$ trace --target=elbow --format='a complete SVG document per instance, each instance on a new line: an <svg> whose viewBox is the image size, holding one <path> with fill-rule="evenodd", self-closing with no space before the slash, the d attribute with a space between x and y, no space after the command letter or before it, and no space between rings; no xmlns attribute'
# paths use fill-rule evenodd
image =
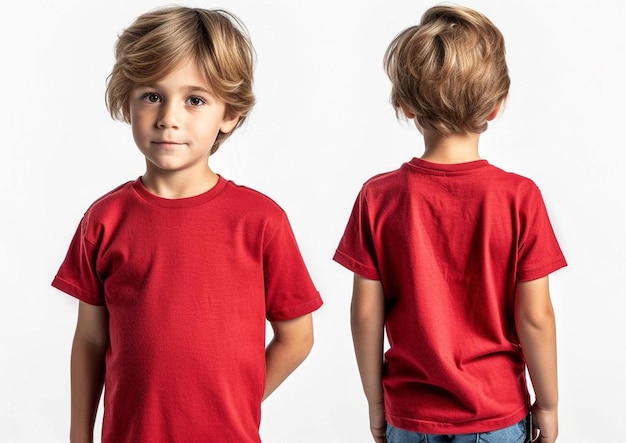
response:
<svg viewBox="0 0 626 443"><path fill-rule="evenodd" d="M377 329L382 329L384 322L384 308L382 305L378 306L369 306L352 303L350 310L350 320L352 331L363 329L362 328L368 329L372 328Z"/></svg>
<svg viewBox="0 0 626 443"><path fill-rule="evenodd" d="M314 337L312 317L311 314L291 320L272 322L272 327L274 331L274 336L270 344L271 349L279 350L283 355L288 356L293 361L302 362L308 355L312 349L314 342Z"/></svg>
<svg viewBox="0 0 626 443"><path fill-rule="evenodd" d="M523 332L543 331L554 328L555 320L555 316L549 293L548 280L548 276L534 280L521 282L517 286L516 290L515 319L518 331Z"/></svg>
<svg viewBox="0 0 626 443"><path fill-rule="evenodd" d="M374 318L373 311L370 306L365 306L362 304L353 302L350 306L350 319L352 324L359 324L366 323L370 322Z"/></svg>
<svg viewBox="0 0 626 443"><path fill-rule="evenodd" d="M308 333L303 336L299 347L300 353L302 360L306 359L306 358L310 353L313 347L314 343L314 334L311 329Z"/></svg>
<svg viewBox="0 0 626 443"><path fill-rule="evenodd" d="M550 305L542 309L526 312L518 312L516 320L516 324L519 337L540 337L546 334L553 334L556 328L554 311Z"/></svg>
<svg viewBox="0 0 626 443"><path fill-rule="evenodd" d="M531 310L527 310L518 312L517 319L518 325L523 327L526 329L544 329L547 327L551 327L555 322L555 315L551 304L548 304L539 308Z"/></svg>
<svg viewBox="0 0 626 443"><path fill-rule="evenodd" d="M303 362L308 356L312 350L314 343L314 334L312 328L301 332L297 337L292 337L284 343L292 356L292 358L298 362L298 364Z"/></svg>

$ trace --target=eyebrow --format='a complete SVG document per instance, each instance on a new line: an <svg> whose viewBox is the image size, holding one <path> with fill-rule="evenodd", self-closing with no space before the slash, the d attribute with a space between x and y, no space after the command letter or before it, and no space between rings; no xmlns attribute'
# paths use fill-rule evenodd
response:
<svg viewBox="0 0 626 443"><path fill-rule="evenodd" d="M203 86L189 85L185 85L187 86L183 86L182 88L189 91L199 91L204 92L211 95L214 95L214 93L209 89Z"/></svg>
<svg viewBox="0 0 626 443"><path fill-rule="evenodd" d="M180 88L181 89L188 92L192 92L196 91L205 93L215 97L215 93L210 89L205 86L191 85L185 85ZM158 89L162 87L158 82L156 83L150 83L136 86L137 89Z"/></svg>

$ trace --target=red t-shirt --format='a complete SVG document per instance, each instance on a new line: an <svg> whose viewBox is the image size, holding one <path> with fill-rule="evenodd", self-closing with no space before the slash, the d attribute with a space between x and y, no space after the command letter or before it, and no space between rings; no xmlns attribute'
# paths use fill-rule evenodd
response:
<svg viewBox="0 0 626 443"><path fill-rule="evenodd" d="M514 299L516 282L540 278L567 264L556 241L539 189L529 179L500 170L484 160L460 164L444 165L414 159L396 171L373 177L363 186L334 259L352 271L367 278L381 281L385 296L385 325L390 348L385 354L383 381L387 419L393 426L414 432L444 434L485 432L510 426L525 417L529 403L525 377L525 364L514 326Z"/></svg>
<svg viewBox="0 0 626 443"><path fill-rule="evenodd" d="M139 180L125 184L96 201L86 213L73 239L66 258L52 284L57 288L87 303L106 306L109 313L110 344L106 356L103 432L103 443L170 442L259 442L260 409L265 381L265 342L266 320L277 321L295 318L316 310L323 303L310 278L283 210L268 198L257 192L220 178L215 188L198 196L180 199L163 199L148 192Z"/></svg>

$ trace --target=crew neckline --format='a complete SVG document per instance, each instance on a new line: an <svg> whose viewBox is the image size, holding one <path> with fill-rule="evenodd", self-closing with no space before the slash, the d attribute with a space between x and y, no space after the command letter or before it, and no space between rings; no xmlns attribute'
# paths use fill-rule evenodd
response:
<svg viewBox="0 0 626 443"><path fill-rule="evenodd" d="M143 183L140 177L131 183L134 190L138 195L141 198L149 203L166 208L184 208L196 206L203 204L217 197L224 189L229 182L218 174L218 181L211 189L195 196L171 199L158 196L148 190Z"/></svg>
<svg viewBox="0 0 626 443"><path fill-rule="evenodd" d="M439 174L460 174L469 173L484 167L489 166L489 162L484 159L474 160L469 162L449 164L431 162L420 158L414 158L405 164L410 167L415 168L432 173Z"/></svg>

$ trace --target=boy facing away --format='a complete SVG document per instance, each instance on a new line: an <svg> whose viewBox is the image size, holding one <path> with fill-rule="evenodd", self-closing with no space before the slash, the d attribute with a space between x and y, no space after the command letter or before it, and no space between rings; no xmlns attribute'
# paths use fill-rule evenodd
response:
<svg viewBox="0 0 626 443"><path fill-rule="evenodd" d="M376 442L521 442L540 429L541 442L554 442L557 435L557 383L555 325L548 284L548 274L566 265L550 224L540 192L532 180L500 170L478 156L479 133L484 132L508 95L509 81L503 37L497 28L482 14L466 8L441 6L428 9L419 25L404 30L392 41L385 54L385 67L392 83L391 99L396 111L413 120L425 139L424 156L412 160L395 171L375 176L363 185L334 259L354 272L351 320L356 357L369 408L371 430ZM531 408L524 367L528 367L537 399ZM534 432L527 432L529 409L532 409ZM383 329L391 346L383 357Z"/></svg>
<svg viewBox="0 0 626 443"><path fill-rule="evenodd" d="M95 416L104 384L103 442L259 442L260 403L305 359L313 344L312 314L322 303L306 269L285 213L270 198L220 177L209 168L208 158L245 119L253 106L253 49L241 22L225 11L175 7L145 13L120 35L116 50L116 61L107 87L107 103L112 116L130 123L136 144L146 160L145 174L98 199L85 213L53 285L80 300L71 361L71 442L92 442ZM271 343L265 348L266 318L275 332Z"/></svg>

